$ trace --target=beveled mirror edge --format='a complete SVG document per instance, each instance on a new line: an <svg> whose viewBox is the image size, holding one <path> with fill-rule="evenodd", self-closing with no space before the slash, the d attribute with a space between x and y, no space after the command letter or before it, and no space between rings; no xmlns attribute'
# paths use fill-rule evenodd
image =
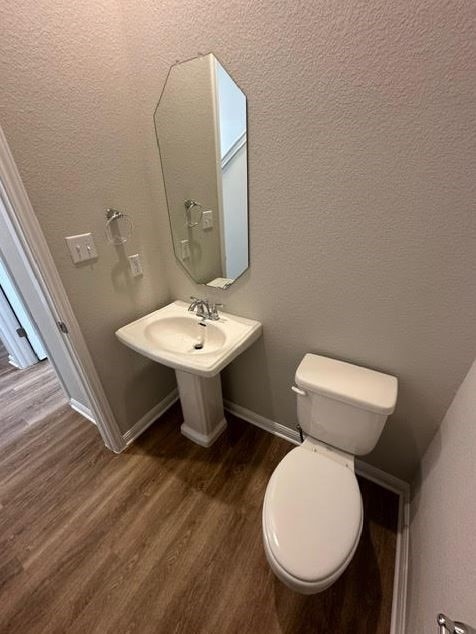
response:
<svg viewBox="0 0 476 634"><path fill-rule="evenodd" d="M207 53L198 52L195 56L182 60L177 60L169 66L157 103L152 116L154 124L155 135L155 139L159 155L163 186L165 197L169 227L171 237L174 256L179 266L193 282L199 286L225 291L229 289L249 271L251 265L250 250L250 195L249 176L250 172L249 167L249 134L248 136L249 124L248 98L245 92L227 69L220 59L212 50ZM173 232L172 221L170 215L170 206L165 181L165 177L163 167L163 159L160 147L159 138L156 120L156 114L165 91L167 82L174 68L183 64L208 55L212 55L233 80L244 96L246 101L246 160L247 190L246 195L248 222L247 223L247 266L229 285L222 287L210 285L209 283L197 282L178 256L175 247Z"/></svg>

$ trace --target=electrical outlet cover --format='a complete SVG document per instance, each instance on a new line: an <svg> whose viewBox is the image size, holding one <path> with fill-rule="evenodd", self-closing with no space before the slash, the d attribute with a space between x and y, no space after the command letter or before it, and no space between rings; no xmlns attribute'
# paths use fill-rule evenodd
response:
<svg viewBox="0 0 476 634"><path fill-rule="evenodd" d="M212 210L205 210L207 211L203 211L202 218L202 228L205 229L209 229L213 228L213 214Z"/></svg>
<svg viewBox="0 0 476 634"><path fill-rule="evenodd" d="M134 277L135 277L139 276L143 274L141 259L139 254L136 254L128 256L131 272Z"/></svg>

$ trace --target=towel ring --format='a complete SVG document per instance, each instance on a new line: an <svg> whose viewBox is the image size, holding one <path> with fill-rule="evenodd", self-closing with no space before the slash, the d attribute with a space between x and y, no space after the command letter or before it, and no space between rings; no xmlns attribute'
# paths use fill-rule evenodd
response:
<svg viewBox="0 0 476 634"><path fill-rule="evenodd" d="M125 243L129 239L132 234L133 228L133 224L131 218L123 212L115 209L110 208L106 210L106 227L105 231L107 240L113 245L118 246Z"/></svg>
<svg viewBox="0 0 476 634"><path fill-rule="evenodd" d="M203 214L203 210L202 205L198 202L190 199L185 201L184 205L186 212L185 210L186 223L189 228L195 227L199 225L202 219ZM194 207L199 207L199 219L195 222L192 221L192 211Z"/></svg>

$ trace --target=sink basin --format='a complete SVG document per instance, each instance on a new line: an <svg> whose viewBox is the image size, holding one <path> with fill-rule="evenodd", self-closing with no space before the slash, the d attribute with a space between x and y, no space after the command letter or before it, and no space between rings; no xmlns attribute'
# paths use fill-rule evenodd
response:
<svg viewBox="0 0 476 634"><path fill-rule="evenodd" d="M211 323L203 326L196 320L180 316L158 319L147 325L144 332L146 339L154 346L159 346L162 350L173 353L186 354L191 354L195 356L201 356L216 352L224 346L226 340L225 333Z"/></svg>
<svg viewBox="0 0 476 634"><path fill-rule="evenodd" d="M262 328L260 322L220 312L220 319L217 321L205 320L205 326L200 325L200 321L195 314L188 311L188 304L180 301L176 301L117 330L116 334L121 342L147 357L172 368L204 377L214 377L229 363L259 338Z"/></svg>

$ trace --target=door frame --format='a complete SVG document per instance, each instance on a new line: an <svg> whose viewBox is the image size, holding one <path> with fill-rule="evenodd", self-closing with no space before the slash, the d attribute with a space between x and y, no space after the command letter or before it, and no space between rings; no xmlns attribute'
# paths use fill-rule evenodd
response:
<svg viewBox="0 0 476 634"><path fill-rule="evenodd" d="M0 205L0 213L5 213L13 229L15 239L25 258L43 296L47 308L60 329L67 353L76 371L89 400L97 427L106 446L117 454L127 446L111 408L64 287L43 233L22 181L3 130L0 125L0 194L5 205Z"/></svg>
<svg viewBox="0 0 476 634"><path fill-rule="evenodd" d="M0 333L3 344L9 354L9 363L20 369L24 369L36 364L39 360L28 340L26 336L19 335L18 332L22 327L15 312L12 307L1 284L0 287Z"/></svg>
<svg viewBox="0 0 476 634"><path fill-rule="evenodd" d="M17 281L11 276L6 259L8 258L8 254L4 247L8 242L12 243L10 235L4 236L0 237L0 285L14 315L20 326L25 332L27 341L34 353L35 359L33 363L43 360L47 357L47 352L44 344L43 339L40 335L38 326L35 321L29 314L33 312L26 304L24 296L19 290ZM0 232L4 233L5 222L4 218L0 217ZM17 339L22 339L26 337L17 337ZM17 258L21 259L19 253ZM0 200L0 205L4 202Z"/></svg>

